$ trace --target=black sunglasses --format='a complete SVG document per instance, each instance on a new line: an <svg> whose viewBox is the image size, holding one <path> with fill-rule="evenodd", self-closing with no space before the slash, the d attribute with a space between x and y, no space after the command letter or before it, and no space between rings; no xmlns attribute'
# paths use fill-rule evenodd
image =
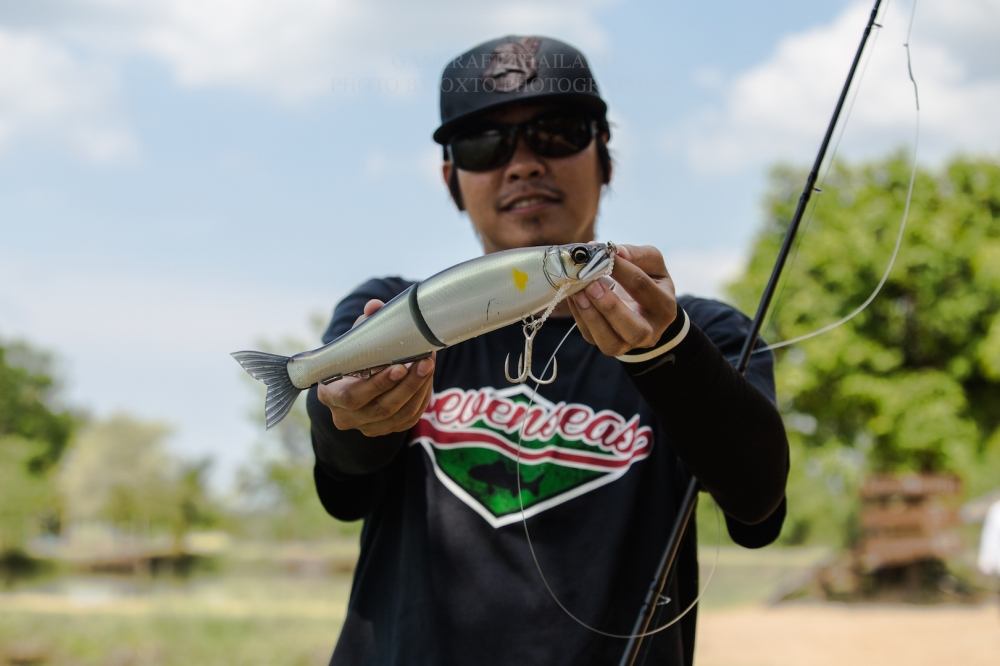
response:
<svg viewBox="0 0 1000 666"><path fill-rule="evenodd" d="M518 124L492 123L478 126L474 129L458 134L447 144L450 157L455 166L466 171L488 171L502 166L509 162L515 151L519 135L523 135L526 145L539 156L549 158L567 157L585 149L593 139L597 130L597 121L587 114L558 112L544 114Z"/></svg>

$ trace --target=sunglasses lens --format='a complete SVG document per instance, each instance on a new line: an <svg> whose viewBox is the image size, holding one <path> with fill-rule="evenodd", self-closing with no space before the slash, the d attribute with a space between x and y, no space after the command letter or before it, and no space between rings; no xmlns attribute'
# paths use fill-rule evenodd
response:
<svg viewBox="0 0 1000 666"><path fill-rule="evenodd" d="M450 144L450 148L453 161L458 168L469 171L484 171L496 168L506 163L513 153L514 144L511 136L513 132L497 128L488 128L481 131L460 136L454 139Z"/></svg>
<svg viewBox="0 0 1000 666"><path fill-rule="evenodd" d="M452 160L458 168L469 171L485 171L495 169L507 163L514 153L518 129L523 128L525 142L537 155L550 158L566 157L582 151L589 145L594 135L594 122L585 115L565 114L551 114L537 117L520 125L504 125L489 127L459 135L449 143Z"/></svg>
<svg viewBox="0 0 1000 666"><path fill-rule="evenodd" d="M545 157L565 157L580 152L589 145L593 137L592 124L586 116L561 115L539 117L527 127L526 137L529 145L538 155Z"/></svg>

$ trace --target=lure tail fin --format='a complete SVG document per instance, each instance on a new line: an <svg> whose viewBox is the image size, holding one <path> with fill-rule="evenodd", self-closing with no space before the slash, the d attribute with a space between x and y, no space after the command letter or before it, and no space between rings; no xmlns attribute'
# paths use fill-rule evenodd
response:
<svg viewBox="0 0 1000 666"><path fill-rule="evenodd" d="M289 357L257 351L240 351L231 354L250 375L265 384L267 388L265 404L265 421L267 430L280 422L289 412L301 390L293 384L287 370Z"/></svg>

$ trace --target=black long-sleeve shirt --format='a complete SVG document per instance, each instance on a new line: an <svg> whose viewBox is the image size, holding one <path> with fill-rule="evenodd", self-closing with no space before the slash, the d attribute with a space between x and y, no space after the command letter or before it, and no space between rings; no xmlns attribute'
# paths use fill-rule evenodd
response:
<svg viewBox="0 0 1000 666"><path fill-rule="evenodd" d="M528 549L518 504L518 472L527 523L541 569L561 601L582 620L608 633L629 634L692 472L723 508L730 537L744 546L759 547L776 539L785 515L784 488L788 467L787 440L775 407L771 355L756 355L744 380L723 358L738 354L748 327L747 318L720 302L684 297L679 302L692 321L687 337L667 354L640 364L623 363L600 353L573 331L558 353L558 378L532 399L531 390L504 380L503 359L524 346L519 325L505 328L438 352L432 404L411 431L374 438L335 429L328 410L311 390L308 401L316 459L317 492L328 513L345 520L365 518L360 554L346 619L331 664L616 664L626 643L587 631L565 615L547 594ZM338 306L324 340L328 342L349 329L368 298L389 299L411 283L395 278L368 281ZM698 593L696 539L692 525L683 541L668 595L672 600L662 621L683 610ZM692 612L674 627L651 638L649 664L691 664L696 616ZM552 317L535 337L537 372L573 322ZM680 316L663 337L673 336L684 319Z"/></svg>

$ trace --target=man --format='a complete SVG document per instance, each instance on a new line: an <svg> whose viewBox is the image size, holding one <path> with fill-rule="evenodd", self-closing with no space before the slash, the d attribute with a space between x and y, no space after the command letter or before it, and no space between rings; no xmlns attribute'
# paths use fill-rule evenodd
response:
<svg viewBox="0 0 1000 666"><path fill-rule="evenodd" d="M685 297L678 300L661 254L653 247L620 245L611 279L593 284L558 309L534 339L536 374L566 333L570 334L558 353L558 376L534 398L530 389L504 380L504 357L524 345L520 326L508 327L441 351L431 358L390 368L368 379L344 379L309 392L318 494L329 513L344 520L364 519L359 560L345 622L331 664L616 664L626 642L589 630L558 607L539 576L538 567L566 610L603 633L629 634L692 472L723 508L730 536L743 546L758 547L774 541L783 521L788 442L774 404L771 359L758 354L745 381L723 359L738 352L749 325L746 318L722 303ZM570 45L545 37L503 37L478 46L449 63L441 80L441 123L433 138L444 146L443 177L458 208L466 211L486 253L519 247L593 241L600 197L612 174L606 107L584 56ZM324 341L332 340L410 284L399 277L368 281L338 305ZM697 595L696 539L691 528L681 550L662 620L674 617ZM651 639L650 664L691 664L693 654L694 614ZM528 548L522 519L529 529L538 566Z"/></svg>
<svg viewBox="0 0 1000 666"><path fill-rule="evenodd" d="M978 557L978 567L985 576L990 577L1000 583L1000 498L991 504L984 520L980 540L980 545Z"/></svg>

